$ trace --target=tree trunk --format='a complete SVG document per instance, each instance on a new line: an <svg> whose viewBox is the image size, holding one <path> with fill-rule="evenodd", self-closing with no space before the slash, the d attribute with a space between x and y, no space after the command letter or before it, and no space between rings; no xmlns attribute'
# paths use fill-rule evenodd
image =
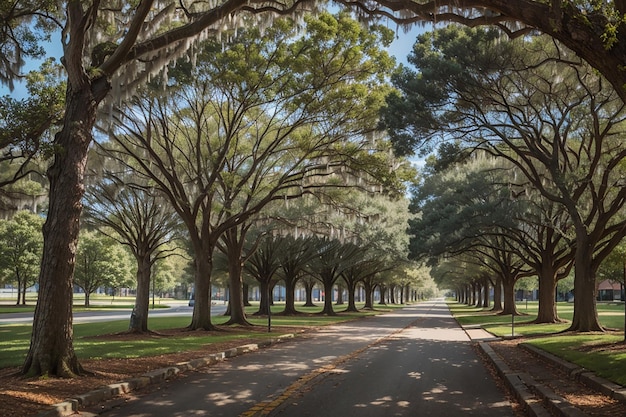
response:
<svg viewBox="0 0 626 417"><path fill-rule="evenodd" d="M22 287L22 299L21 301L22 305L26 305L26 298L27 284L28 286L26 279L25 279L23 284Z"/></svg>
<svg viewBox="0 0 626 417"><path fill-rule="evenodd" d="M30 348L23 367L23 372L28 375L44 375L70 377L81 374L83 369L78 360L73 347L73 326L72 315L73 293L73 278L84 187L84 175L86 167L89 147L92 141L92 130L95 123L97 106L110 90L110 85L104 77L90 82L84 78L76 91L69 84L66 95L66 106L62 130L56 134L54 142L56 152L53 163L48 170L49 188L49 202L48 215L43 228L44 246L39 277L39 294L34 316Z"/></svg>
<svg viewBox="0 0 626 417"><path fill-rule="evenodd" d="M143 333L148 332L148 315L150 299L151 264L150 255L148 254L139 254L136 256L137 264L137 271L136 275L137 283L137 291L135 299L135 304L130 319L128 332L139 333Z"/></svg>
<svg viewBox="0 0 626 417"><path fill-rule="evenodd" d="M244 282L242 286L243 296L243 300L244 306L251 306L251 304L249 300L249 284L245 283Z"/></svg>
<svg viewBox="0 0 626 417"><path fill-rule="evenodd" d="M334 280L324 279L324 307L321 314L332 316L336 315L336 313L333 309L332 300L332 293L334 284Z"/></svg>
<svg viewBox="0 0 626 417"><path fill-rule="evenodd" d="M90 308L90 293L89 291L85 291L84 307L88 308L89 306Z"/></svg>
<svg viewBox="0 0 626 417"><path fill-rule="evenodd" d="M16 306L18 306L20 305L20 301L22 301L22 283L19 277L19 273L15 275L17 275L17 282L18 286L17 291L17 295ZM24 291L24 301L25 299L25 289ZM25 283L24 286L25 288Z"/></svg>
<svg viewBox="0 0 626 417"><path fill-rule="evenodd" d="M495 283L492 283L494 287L494 305L492 309L492 311L496 312L500 312L503 310L502 301L502 280L500 277L496 277Z"/></svg>
<svg viewBox="0 0 626 417"><path fill-rule="evenodd" d="M516 308L515 297L515 293L514 288L516 280L512 277L507 277L506 279L502 278L502 283L504 299L504 308L500 314L505 315L519 315Z"/></svg>
<svg viewBox="0 0 626 417"><path fill-rule="evenodd" d="M344 311L349 312L358 312L358 310L356 307L355 297L356 289L357 285L354 283L347 282L348 296L348 305L346 310Z"/></svg>
<svg viewBox="0 0 626 417"><path fill-rule="evenodd" d="M602 331L604 330L599 322L596 303L597 288L596 283L596 268L592 261L593 252L587 238L577 238L577 243L575 257L574 303L574 312L571 325L568 330L581 332Z"/></svg>
<svg viewBox="0 0 626 417"><path fill-rule="evenodd" d="M306 296L306 301L304 305L306 307L315 307L315 305L313 302L313 289L315 285L315 283L309 280L305 280L304 283L305 290Z"/></svg>
<svg viewBox="0 0 626 417"><path fill-rule="evenodd" d="M297 315L298 313L295 307L295 291L297 280L297 278L289 277L285 277L284 281L285 283L285 305L284 309L282 313L284 315Z"/></svg>
<svg viewBox="0 0 626 417"><path fill-rule="evenodd" d="M195 266L196 268L194 280L195 292L195 297L192 320L187 329L194 330L216 330L211 321L211 260L210 255L201 251L195 250Z"/></svg>
<svg viewBox="0 0 626 417"><path fill-rule="evenodd" d="M557 285L556 272L549 266L543 266L539 272L539 283L538 306L538 314L535 323L560 323L556 307L556 289Z"/></svg>
<svg viewBox="0 0 626 417"><path fill-rule="evenodd" d="M270 283L266 281L259 281L260 291L260 298L259 309L255 315L267 315L268 312L271 305L270 299L271 297Z"/></svg>
<svg viewBox="0 0 626 417"><path fill-rule="evenodd" d="M382 305L386 305L385 299L387 290L387 287L383 285L379 285L380 295L381 298L380 299L379 304Z"/></svg>
<svg viewBox="0 0 626 417"><path fill-rule="evenodd" d="M374 308L373 301L373 297L374 287L370 280L369 279L364 282L365 300L365 302L364 309L371 310L375 309Z"/></svg>
<svg viewBox="0 0 626 417"><path fill-rule="evenodd" d="M480 305L482 301L480 295L480 286L478 282L473 280L472 285L472 305L478 307L480 307Z"/></svg>
<svg viewBox="0 0 626 417"><path fill-rule="evenodd" d="M343 286L339 285L337 285L337 291L338 295L337 298L336 305L342 305L344 304L343 295Z"/></svg>
<svg viewBox="0 0 626 417"><path fill-rule="evenodd" d="M272 306L274 305L274 296L275 288L277 284L277 282L271 280L271 278L268 280L270 281L269 284L270 295L269 300L269 305ZM279 293L279 297L280 299L280 295Z"/></svg>
<svg viewBox="0 0 626 417"><path fill-rule="evenodd" d="M483 298L482 307L485 308L489 308L490 304L489 291L489 280L490 279L486 278L483 281L483 294L482 292Z"/></svg>
<svg viewBox="0 0 626 417"><path fill-rule="evenodd" d="M243 286L242 271L243 267L241 263L241 251L233 251L232 255L230 250L227 257L228 262L230 295L229 300L230 314L230 318L226 324L231 325L236 325L251 326L251 323L247 320L244 307Z"/></svg>

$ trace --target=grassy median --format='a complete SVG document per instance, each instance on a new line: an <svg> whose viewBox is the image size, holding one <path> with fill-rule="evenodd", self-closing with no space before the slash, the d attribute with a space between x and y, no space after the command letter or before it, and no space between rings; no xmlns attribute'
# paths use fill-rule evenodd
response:
<svg viewBox="0 0 626 417"><path fill-rule="evenodd" d="M318 314L323 307L296 307L301 315L286 317L277 314L283 310L284 306L277 304L272 307L271 333L260 331L258 327L255 331L246 331L246 327L238 327L236 332L231 331L217 332L178 332L176 336L160 337L147 337L135 340L124 340L113 336L128 329L129 320L121 320L74 325L74 347L80 359L117 358L136 358L199 349L206 345L239 339L274 337L281 333L281 327L295 327L322 326L382 313L401 306L388 305L386 306L376 305L374 311L360 311L356 313L345 313L345 306L335 306L336 316L327 316ZM0 330L0 368L21 366L28 350L32 325L1 325ZM156 332L183 328L189 325L191 318L191 310L188 317L162 317L149 319L149 328ZM267 317L256 317L252 315L258 310L258 306L247 307L248 320L253 324L260 327L267 327ZM229 317L213 316L212 323L219 326L227 321ZM9 307L0 307L0 313L11 311Z"/></svg>
<svg viewBox="0 0 626 417"><path fill-rule="evenodd" d="M513 317L509 315L497 315L487 309L473 307L458 303L450 302L449 308L459 323L464 326L479 326L499 337L523 336L527 338L524 342L535 346L594 372L598 375L626 387L626 343L624 343L624 303L598 303L598 313L601 324L610 330L605 333L575 333L565 332L569 326L567 322L559 324L536 324L530 323L536 318L538 306L536 302L520 302L516 305L521 315ZM560 318L567 321L572 320L573 308L572 303L557 303L557 310Z"/></svg>

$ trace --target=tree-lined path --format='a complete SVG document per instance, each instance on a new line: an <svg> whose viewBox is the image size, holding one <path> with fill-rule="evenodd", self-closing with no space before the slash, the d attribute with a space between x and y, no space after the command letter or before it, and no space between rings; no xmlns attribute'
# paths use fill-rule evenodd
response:
<svg viewBox="0 0 626 417"><path fill-rule="evenodd" d="M348 415L371 416L463 415L507 417L515 415L504 394L497 386L476 355L466 334L456 323L443 301L431 301L376 317L328 327L301 340L286 343L273 348L235 358L184 377L129 402L100 413L104 416L170 416L175 415L250 416L264 414L281 416Z"/></svg>

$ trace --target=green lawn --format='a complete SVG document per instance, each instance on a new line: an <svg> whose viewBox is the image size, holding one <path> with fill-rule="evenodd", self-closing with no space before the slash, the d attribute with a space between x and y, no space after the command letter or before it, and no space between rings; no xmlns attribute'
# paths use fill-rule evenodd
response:
<svg viewBox="0 0 626 417"><path fill-rule="evenodd" d="M74 294L73 299L73 311L107 310L112 309L132 309L134 305L135 297L115 297L99 294L93 294L90 298L90 307L84 307L84 294ZM7 313L32 312L34 311L37 300L35 293L27 293L27 301L26 305L15 305L16 299L13 297L9 298L5 296L0 298L0 314ZM154 308L167 308L171 299L167 298L156 298L154 301ZM150 306L152 307L152 300L150 300Z"/></svg>
<svg viewBox="0 0 626 417"><path fill-rule="evenodd" d="M115 358L129 358L149 356L198 349L207 344L248 337L252 334L256 337L274 337L281 334L281 326L320 326L345 321L389 311L403 306L384 306L376 305L376 311L361 311L357 313L344 313L345 306L335 306L335 311L340 313L336 316L326 316L318 314L323 307L308 308L298 307L298 311L305 314L291 317L283 317L276 314L283 310L283 305L277 304L272 307L273 314L271 318L272 333L256 332L234 334L226 332L217 335L206 332L189 332L187 336L173 337L149 337L135 341L120 341L98 336L122 332L128 329L128 320L80 324L74 325L74 347L80 359ZM0 327L0 368L18 366L22 365L29 346L32 325L6 325ZM183 328L190 324L190 317L165 317L149 319L149 328L154 331ZM247 308L248 320L257 326L268 326L267 316L257 317L253 315L258 309L258 305ZM229 317L218 316L212 318L212 322L217 325L225 323Z"/></svg>
<svg viewBox="0 0 626 417"><path fill-rule="evenodd" d="M624 305L613 303L598 303L598 313L601 324L606 327L615 330L604 333L578 334L565 333L559 334L569 328L569 323L557 324L530 324L536 317L538 306L536 302L520 302L517 306L519 311L522 315L514 317L513 330L515 336L534 336L527 342L533 345L594 372L600 376L622 385L626 386L626 349L610 349L617 347L624 341ZM511 315L503 316L494 314L490 311L451 302L449 306L451 311L460 324L479 326L498 336L509 338L512 334L512 319ZM568 321L572 319L573 307L572 303L557 303L557 310L560 318Z"/></svg>

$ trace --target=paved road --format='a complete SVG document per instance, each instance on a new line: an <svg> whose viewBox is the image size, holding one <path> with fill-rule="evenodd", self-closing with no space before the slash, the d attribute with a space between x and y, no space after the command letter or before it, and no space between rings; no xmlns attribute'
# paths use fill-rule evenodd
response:
<svg viewBox="0 0 626 417"><path fill-rule="evenodd" d="M117 309L115 310L100 310L75 312L73 318L73 324L105 321L126 320L130 320L131 309ZM180 305L174 305L169 308L159 308L149 310L149 317L168 317L177 316L192 317L193 308L179 302ZM27 313L12 313L0 314L0 326L12 324L31 324L33 319L33 312ZM222 315L226 310L226 306L221 304L211 306L211 315Z"/></svg>
<svg viewBox="0 0 626 417"><path fill-rule="evenodd" d="M389 314L325 328L317 333L261 351L233 358L163 385L124 404L98 410L85 410L106 417L131 416L151 417L164 416L247 416L266 415L286 417L319 416L496 416L501 417L514 416L511 407L476 355L465 332L456 323L442 300L424 303Z"/></svg>

